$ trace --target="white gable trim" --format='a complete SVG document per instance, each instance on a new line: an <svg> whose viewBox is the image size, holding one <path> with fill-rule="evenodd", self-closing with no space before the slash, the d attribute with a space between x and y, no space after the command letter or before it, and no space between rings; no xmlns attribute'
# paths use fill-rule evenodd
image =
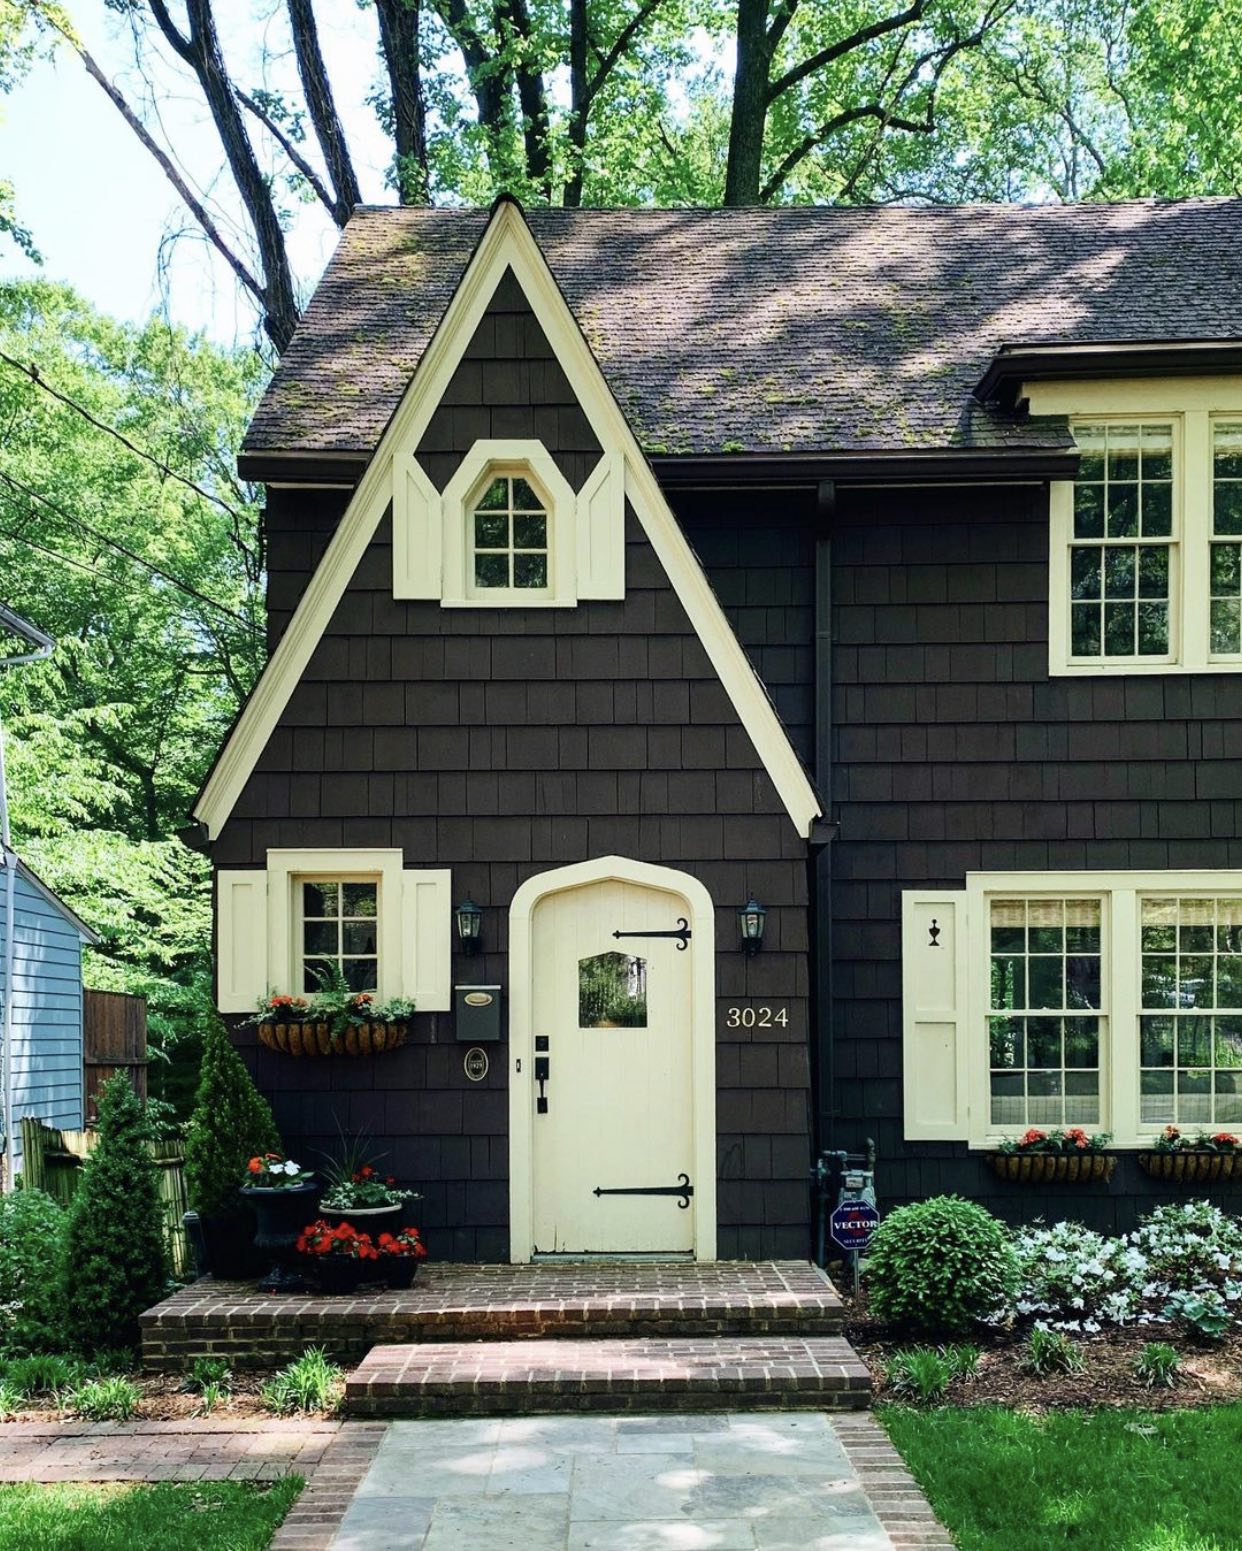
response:
<svg viewBox="0 0 1242 1551"><path fill-rule="evenodd" d="M511 267L606 455L619 452L625 464L625 490L717 674L799 834L806 837L821 807L766 691L752 669L561 292L517 205L507 200L499 204L401 402L397 408L290 623L221 752L193 811L213 839L220 833L305 670L393 496L394 455L417 446L507 267Z"/></svg>

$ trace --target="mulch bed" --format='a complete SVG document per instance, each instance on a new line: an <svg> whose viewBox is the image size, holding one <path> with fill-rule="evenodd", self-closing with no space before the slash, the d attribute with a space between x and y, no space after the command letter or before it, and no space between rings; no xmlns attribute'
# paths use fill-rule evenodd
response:
<svg viewBox="0 0 1242 1551"><path fill-rule="evenodd" d="M182 1390L183 1375L174 1374L138 1374L129 1376L143 1394L133 1419L137 1421L178 1421L204 1416L201 1396ZM275 1419L260 1403L260 1391L276 1370L238 1370L233 1373L231 1395L215 1405L209 1414L216 1421L244 1420L259 1417ZM66 1419L71 1413L51 1405L33 1401L24 1405L19 1413L10 1420L17 1422L46 1422ZM332 1417L332 1412L313 1412L304 1414L310 1420ZM0 1434L5 1424L0 1421Z"/></svg>
<svg viewBox="0 0 1242 1551"><path fill-rule="evenodd" d="M1029 1328L1010 1333L983 1331L967 1340L982 1352L975 1377L952 1382L945 1394L946 1403L958 1405L1001 1405L1030 1412L1089 1407L1118 1407L1163 1410L1191 1408L1242 1400L1242 1334L1232 1335L1220 1343L1204 1344L1172 1324L1161 1323L1109 1330L1096 1336L1069 1336L1081 1345L1086 1365L1081 1373L1037 1377L1022 1370ZM929 1343L896 1332L868 1314L864 1302L847 1298L846 1336L872 1373L876 1400L890 1399L885 1378L886 1360L900 1348ZM1149 1387L1132 1373L1133 1360L1148 1342L1162 1342L1175 1348L1183 1360L1174 1387Z"/></svg>

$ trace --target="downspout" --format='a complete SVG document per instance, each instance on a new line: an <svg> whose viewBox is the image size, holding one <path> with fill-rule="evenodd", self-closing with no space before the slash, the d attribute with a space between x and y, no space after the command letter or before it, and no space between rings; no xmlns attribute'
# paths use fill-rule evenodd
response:
<svg viewBox="0 0 1242 1551"><path fill-rule="evenodd" d="M0 722L0 863L5 877L3 1013L0 1019L0 1081L3 1102L0 1123L3 1128L3 1184L6 1192L14 1188L14 1141L12 1124L12 1074L13 982L15 958L16 914L15 902L17 858L12 849L5 774L4 731ZM0 604L0 626L30 642L34 651L0 659L0 668L6 669L48 658L55 647L51 638Z"/></svg>
<svg viewBox="0 0 1242 1551"><path fill-rule="evenodd" d="M814 1039L812 1073L814 1114L815 1204L822 1239L823 1173L818 1162L830 1144L831 1123L835 1112L833 998L832 844L828 842L811 851L811 896L813 903L814 984L813 1017ZM825 814L829 836L833 835L833 765L831 525L835 510L836 492L834 482L825 479L818 484L816 508L814 642L815 752L815 785L827 810Z"/></svg>

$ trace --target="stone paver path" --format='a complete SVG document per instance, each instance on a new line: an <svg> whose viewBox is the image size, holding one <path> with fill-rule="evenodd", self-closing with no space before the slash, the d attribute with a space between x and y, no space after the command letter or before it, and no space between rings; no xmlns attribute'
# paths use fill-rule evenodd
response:
<svg viewBox="0 0 1242 1551"><path fill-rule="evenodd" d="M657 1551L891 1551L903 1547L951 1551L950 1544L874 1421L851 1417L846 1431L825 1414L716 1414L688 1416L573 1416L392 1422L332 1541L332 1551ZM873 1503L866 1477L884 1475L887 1504Z"/></svg>

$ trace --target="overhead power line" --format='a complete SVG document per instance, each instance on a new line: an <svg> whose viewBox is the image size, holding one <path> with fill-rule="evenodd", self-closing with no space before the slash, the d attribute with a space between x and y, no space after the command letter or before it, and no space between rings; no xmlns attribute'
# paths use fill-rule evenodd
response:
<svg viewBox="0 0 1242 1551"><path fill-rule="evenodd" d="M162 473L181 484L202 498L216 505L238 522L243 521L242 515L230 503L174 469L154 454L134 443L120 430L95 416L93 412L47 381L34 363L26 365L0 350L0 361L25 377L37 387L75 412L95 427L116 440L136 456L150 463Z"/></svg>
<svg viewBox="0 0 1242 1551"><path fill-rule="evenodd" d="M57 503L17 479L6 471L0 469L0 481L34 501L44 505L64 520L77 527L97 541L114 549L179 591L239 622L253 633L255 623L238 612L179 579L123 544L100 531L84 520L67 511ZM8 536L29 544L40 551L43 547L32 540L9 532ZM72 564L81 564L69 557L55 551L43 550Z"/></svg>

